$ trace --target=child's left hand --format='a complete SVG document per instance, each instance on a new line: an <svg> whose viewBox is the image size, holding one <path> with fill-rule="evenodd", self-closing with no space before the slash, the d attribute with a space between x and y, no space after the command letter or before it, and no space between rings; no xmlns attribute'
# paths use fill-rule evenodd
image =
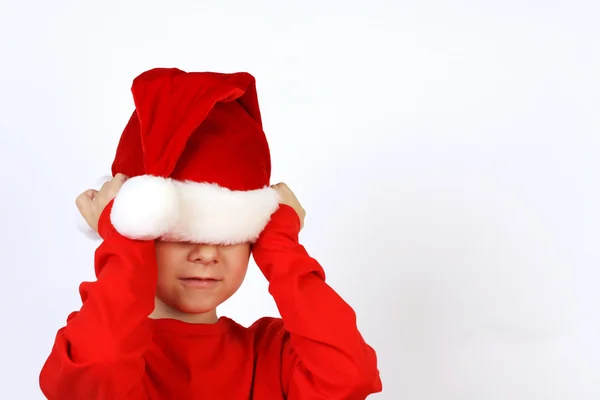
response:
<svg viewBox="0 0 600 400"><path fill-rule="evenodd" d="M295 195L289 187L284 183L278 183L278 184L270 186L277 191L280 197L280 204L284 204L290 206L295 210L299 217L301 224L301 230L304 225L304 220L306 216L306 212Z"/></svg>

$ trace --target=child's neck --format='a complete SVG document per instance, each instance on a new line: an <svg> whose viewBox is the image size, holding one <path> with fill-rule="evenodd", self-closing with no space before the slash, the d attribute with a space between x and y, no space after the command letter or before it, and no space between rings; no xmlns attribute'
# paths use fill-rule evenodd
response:
<svg viewBox="0 0 600 400"><path fill-rule="evenodd" d="M213 324L218 322L218 318L216 309L204 313L194 314L180 311L168 306L158 299L155 299L155 307L153 311L148 317L152 319L173 319L192 324Z"/></svg>

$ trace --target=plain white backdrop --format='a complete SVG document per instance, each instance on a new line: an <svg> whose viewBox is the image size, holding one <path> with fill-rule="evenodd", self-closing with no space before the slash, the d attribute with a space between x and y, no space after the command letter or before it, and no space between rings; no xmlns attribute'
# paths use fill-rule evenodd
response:
<svg viewBox="0 0 600 400"><path fill-rule="evenodd" d="M0 7L0 169L2 174L0 280L1 284L0 399L42 399L37 376L68 313L81 307L77 289L80 281L93 279L93 252L98 244L81 234L74 199L83 189L100 186L98 179L108 174L117 141L134 106L129 91L133 77L152 67L176 67L190 71L249 72L255 75L273 158L273 181L287 181L309 212L301 241L327 270L329 283L355 308L364 337L377 350L384 391L373 398L392 400L597 400L600 396L600 112L600 28L597 22L600 6L591 1L331 1L327 2L207 1L2 1ZM255 265L241 291L219 311L245 324L278 312Z"/></svg>

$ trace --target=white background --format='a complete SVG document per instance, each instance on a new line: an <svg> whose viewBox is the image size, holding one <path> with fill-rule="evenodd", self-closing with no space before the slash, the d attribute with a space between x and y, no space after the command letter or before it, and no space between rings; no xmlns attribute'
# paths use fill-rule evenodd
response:
<svg viewBox="0 0 600 400"><path fill-rule="evenodd" d="M265 125L273 153L273 181L287 181L309 211L302 242L327 270L329 283L356 309L363 334L378 353L384 392L372 398L395 400L591 400L600 398L600 270L600 28L597 22L600 6L580 1L345 1L313 2L101 1L2 1L0 11L0 168L2 172L0 280L1 284L0 399L41 399L37 375L68 312L79 308L78 283L93 278L92 254L98 243L83 236L73 198L108 173L116 144L133 106L129 89L133 78L143 71L158 66L223 72L248 71L256 76ZM254 266L244 287L221 311L244 324L277 312L263 277Z"/></svg>

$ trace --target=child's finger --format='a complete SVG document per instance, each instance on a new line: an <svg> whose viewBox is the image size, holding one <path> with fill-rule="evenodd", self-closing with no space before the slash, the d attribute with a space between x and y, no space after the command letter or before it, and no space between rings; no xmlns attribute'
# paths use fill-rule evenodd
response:
<svg viewBox="0 0 600 400"><path fill-rule="evenodd" d="M89 199L94 200L98 193L98 191L94 189L91 189L87 190L81 195Z"/></svg>
<svg viewBox="0 0 600 400"><path fill-rule="evenodd" d="M91 189L87 190L78 196L76 200L76 205L81 215L88 221L91 211L93 207L94 199L98 192L98 191Z"/></svg>
<svg viewBox="0 0 600 400"><path fill-rule="evenodd" d="M123 183L128 179L128 176L125 175L121 173L119 173L115 175L114 179L118 182L122 184Z"/></svg>
<svg viewBox="0 0 600 400"><path fill-rule="evenodd" d="M76 205L80 208L85 205L89 202L93 202L99 192L98 191L93 189L89 189L79 195L76 199Z"/></svg>

